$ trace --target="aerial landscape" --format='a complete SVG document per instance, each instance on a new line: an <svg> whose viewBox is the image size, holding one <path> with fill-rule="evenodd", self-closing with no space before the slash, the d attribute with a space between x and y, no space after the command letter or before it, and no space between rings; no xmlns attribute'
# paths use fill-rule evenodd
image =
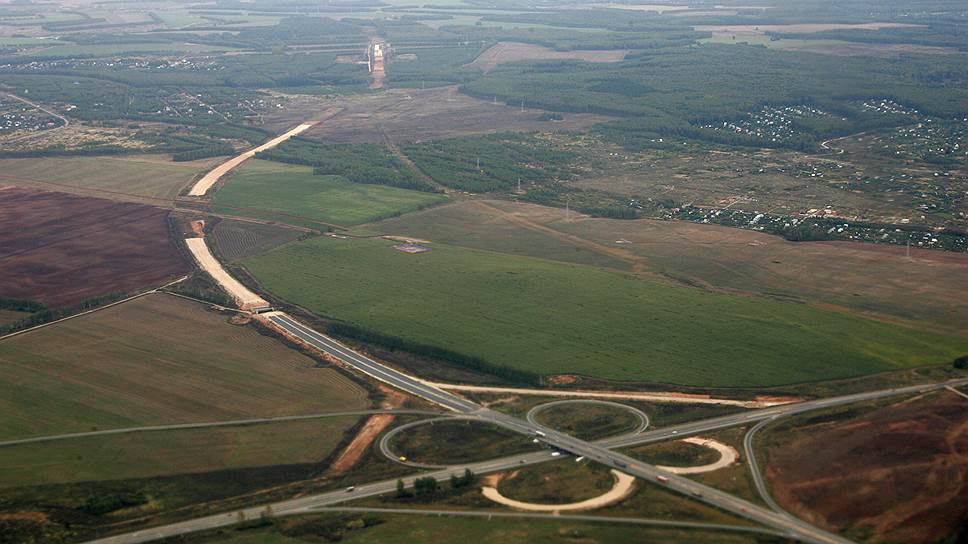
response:
<svg viewBox="0 0 968 544"><path fill-rule="evenodd" d="M958 0L675 0L659 3L556 0L0 0L0 544L142 544L659 543L968 544L968 4Z"/></svg>

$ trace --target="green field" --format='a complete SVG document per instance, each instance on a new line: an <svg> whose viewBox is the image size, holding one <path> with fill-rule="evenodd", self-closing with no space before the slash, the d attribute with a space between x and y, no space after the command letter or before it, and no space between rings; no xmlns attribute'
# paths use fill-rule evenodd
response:
<svg viewBox="0 0 968 544"><path fill-rule="evenodd" d="M225 316L206 310L204 306L167 295L151 295L98 312L0 341L0 438L15 438L152 424L217 421L367 408L367 392L331 368L319 367L310 359L251 328L228 324Z"/></svg>
<svg viewBox="0 0 968 544"><path fill-rule="evenodd" d="M318 463L324 459L339 445L346 431L357 422L358 417L348 416L292 422L283 422L240 427L229 427L113 435L0 448L0 488L47 484L140 478L263 466L303 463Z"/></svg>
<svg viewBox="0 0 968 544"><path fill-rule="evenodd" d="M374 221L427 207L446 200L445 196L379 185L350 183L341 177L313 175L311 167L256 160L251 160L240 168L216 194L213 204L214 211L257 217L317 228L320 223L352 225Z"/></svg>
<svg viewBox="0 0 968 544"><path fill-rule="evenodd" d="M6 183L29 187L79 193L92 196L121 196L146 197L154 199L173 199L183 187L187 185L195 175L205 170L196 164L164 162L157 159L143 160L132 158L92 157L46 158L0 159L0 184Z"/></svg>
<svg viewBox="0 0 968 544"><path fill-rule="evenodd" d="M413 256L395 251L386 240L343 240L328 238L290 244L244 263L271 292L325 316L423 344L434 345L503 365L536 373L573 373L615 380L630 380L701 386L770 386L867 374L920 365L943 364L968 351L967 339L908 329L799 304L752 296L728 295L656 280L637 279L618 272L435 244L431 252Z"/></svg>
<svg viewBox="0 0 968 544"><path fill-rule="evenodd" d="M150 42L146 43L61 45L25 52L22 56L33 58L53 58L65 56L99 56L146 53L178 52L195 53L225 51L231 49L227 47L185 43L162 43Z"/></svg>
<svg viewBox="0 0 968 544"><path fill-rule="evenodd" d="M530 544L560 544L642 542L709 543L726 544L782 542L778 539L730 532L633 526L613 523L600 523L542 520L481 519L473 518L376 515L368 516L366 524L356 513L339 517L332 515L321 518L299 518L292 523L280 524L275 528L234 531L193 538L186 542L207 542L223 544L299 544L307 542L336 541L322 535L340 535L338 541L348 544L439 544L468 541L480 544L505 544L511 542L526 542Z"/></svg>

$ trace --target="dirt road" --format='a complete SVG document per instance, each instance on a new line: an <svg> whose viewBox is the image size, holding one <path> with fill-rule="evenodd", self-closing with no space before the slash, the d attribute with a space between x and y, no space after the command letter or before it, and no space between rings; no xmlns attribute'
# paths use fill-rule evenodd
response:
<svg viewBox="0 0 968 544"><path fill-rule="evenodd" d="M227 173L259 152L267 150L275 147L281 143L311 128L316 123L311 122L301 124L281 135L257 147L247 151L229 160L212 170L198 181L191 189L188 194L190 196L203 196Z"/></svg>
<svg viewBox="0 0 968 544"><path fill-rule="evenodd" d="M188 248L195 258L201 268L206 272L236 300L242 309L249 309L271 306L268 302L254 293L229 274L212 254L207 246L205 238L187 238L185 241Z"/></svg>
<svg viewBox="0 0 968 544"><path fill-rule="evenodd" d="M564 504L550 504L528 503L514 500L503 496L496 487L485 485L482 489L482 494L489 499L500 504L520 510L539 512L556 512L589 510L604 507L620 501L630 494L634 486L634 477L613 469L612 473L615 478L615 483L611 489L604 494L579 502Z"/></svg>
<svg viewBox="0 0 968 544"><path fill-rule="evenodd" d="M692 437L681 440L684 442L714 449L720 453L720 459L712 463L704 465L685 467L657 466L661 469L676 474L696 474L710 472L730 466L738 460L739 454L737 450L731 446L715 440L698 437Z"/></svg>
<svg viewBox="0 0 968 544"><path fill-rule="evenodd" d="M532 389L463 385L429 382L423 382L429 385L449 391L487 393L503 393L527 396L567 397L584 398L601 398L644 401L678 403L707 404L739 406L746 408L762 408L792 403L801 400L794 398L777 398L753 400L742 400L718 398L705 395L700 395L665 392L607 391Z"/></svg>

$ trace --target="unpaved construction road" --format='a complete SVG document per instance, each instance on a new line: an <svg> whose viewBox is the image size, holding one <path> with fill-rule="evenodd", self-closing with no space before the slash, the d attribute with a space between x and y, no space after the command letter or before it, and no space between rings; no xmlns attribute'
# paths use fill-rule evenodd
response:
<svg viewBox="0 0 968 544"><path fill-rule="evenodd" d="M227 173L242 163L256 155L257 153L271 149L283 142L311 128L316 124L311 122L301 124L257 147L247 151L223 163L208 173L193 185L188 194L190 196L203 196Z"/></svg>
<svg viewBox="0 0 968 544"><path fill-rule="evenodd" d="M185 241L188 248L202 269L207 273L235 299L243 310L271 306L268 302L250 290L229 274L212 254L207 246L205 238L187 238Z"/></svg>

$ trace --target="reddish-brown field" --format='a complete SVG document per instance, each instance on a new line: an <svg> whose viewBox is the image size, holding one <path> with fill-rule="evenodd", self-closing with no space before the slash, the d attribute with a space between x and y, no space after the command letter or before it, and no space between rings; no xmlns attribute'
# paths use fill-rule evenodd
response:
<svg viewBox="0 0 968 544"><path fill-rule="evenodd" d="M559 51L538 45L512 42L499 42L482 53L468 66L478 68L487 73L499 65L505 63L526 60L581 60L586 62L609 63L623 61L629 50L583 50Z"/></svg>
<svg viewBox="0 0 968 544"><path fill-rule="evenodd" d="M918 543L939 542L968 516L968 405L968 399L946 391L876 409L860 416L832 421L819 420L773 438L781 443L770 450L767 471L776 500L793 513L832 529L852 528L852 535L878 542Z"/></svg>
<svg viewBox="0 0 968 544"><path fill-rule="evenodd" d="M168 235L167 210L141 205L19 188L0 188L0 289L0 297L37 300L51 307L71 306L85 299L113 292L126 292L161 282L187 272L188 266Z"/></svg>

